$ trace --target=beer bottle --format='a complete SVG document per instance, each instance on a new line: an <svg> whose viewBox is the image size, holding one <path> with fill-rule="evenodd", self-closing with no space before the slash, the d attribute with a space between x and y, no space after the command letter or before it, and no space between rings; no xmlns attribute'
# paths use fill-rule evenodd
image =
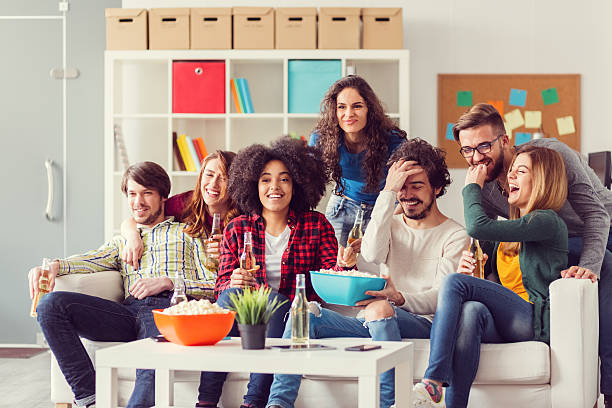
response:
<svg viewBox="0 0 612 408"><path fill-rule="evenodd" d="M216 242L220 244L221 239L215 238L215 235L221 234L220 219L220 213L213 213L213 221L211 231L208 239L206 240L209 242ZM215 256L210 256L206 253L206 269L212 272L217 273L219 268L219 259L218 254Z"/></svg>
<svg viewBox="0 0 612 408"><path fill-rule="evenodd" d="M476 261L473 276L478 277L476 278L484 279L484 257L483 252L477 239L471 238L470 241L470 249L469 249Z"/></svg>
<svg viewBox="0 0 612 408"><path fill-rule="evenodd" d="M47 258L43 258L42 265L41 270L42 268L41 274L39 278L38 285L38 291L32 301L30 314L32 318L37 316L36 308L39 302L43 296L49 293L49 276L50 260Z"/></svg>
<svg viewBox="0 0 612 408"><path fill-rule="evenodd" d="M290 309L292 325L291 338L291 347L307 347L309 343L309 325L308 302L305 289L305 274L296 274L296 289L294 298Z"/></svg>
<svg viewBox="0 0 612 408"><path fill-rule="evenodd" d="M170 301L170 306L173 306L179 303L188 301L186 294L186 290L185 283L183 277L179 276L174 280L174 287L173 294Z"/></svg>
<svg viewBox="0 0 612 408"><path fill-rule="evenodd" d="M350 232L348 236L347 244L349 245L356 240L362 238L363 234L363 223L364 211L362 208L358 208L353 227Z"/></svg>
<svg viewBox="0 0 612 408"><path fill-rule="evenodd" d="M250 270L256 268L256 261L255 257L253 253L252 244L252 232L248 231L244 233L244 248L242 253L240 257L240 268L246 270Z"/></svg>

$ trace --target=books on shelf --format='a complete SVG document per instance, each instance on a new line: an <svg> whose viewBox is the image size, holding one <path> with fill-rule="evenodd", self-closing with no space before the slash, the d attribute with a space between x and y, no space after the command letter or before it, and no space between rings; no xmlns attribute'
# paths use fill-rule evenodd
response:
<svg viewBox="0 0 612 408"><path fill-rule="evenodd" d="M230 85L237 113L254 113L254 109L250 92L248 82L245 78L232 78L230 81Z"/></svg>
<svg viewBox="0 0 612 408"><path fill-rule="evenodd" d="M198 172L201 167L202 160L208 155L206 147L202 138L201 137L193 138L182 134L177 137L176 132L173 132L173 147L175 158L179 169L191 172Z"/></svg>

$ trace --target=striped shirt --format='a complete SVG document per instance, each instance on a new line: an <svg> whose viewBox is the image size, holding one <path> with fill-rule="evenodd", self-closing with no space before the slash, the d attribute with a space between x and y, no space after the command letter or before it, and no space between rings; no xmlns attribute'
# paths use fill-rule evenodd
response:
<svg viewBox="0 0 612 408"><path fill-rule="evenodd" d="M183 223L175 222L173 216L151 228L139 228L144 248L144 252L140 261L139 269L135 270L132 266L123 262L121 255L126 240L120 236L115 237L97 249L59 261L59 271L58 276L76 273L93 273L108 270L116 270L120 272L124 281L124 292L127 298L130 289L138 279L146 278L169 277L174 283L177 276L184 277L187 295L198 298L204 297L214 299L215 274L205 268L204 240L189 236L184 230L187 225Z"/></svg>

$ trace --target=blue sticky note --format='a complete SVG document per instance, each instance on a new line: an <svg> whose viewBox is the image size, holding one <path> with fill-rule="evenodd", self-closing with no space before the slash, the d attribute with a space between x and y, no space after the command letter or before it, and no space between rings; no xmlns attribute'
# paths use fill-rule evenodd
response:
<svg viewBox="0 0 612 408"><path fill-rule="evenodd" d="M527 92L526 90L516 89L513 88L510 90L509 105L525 107L526 103Z"/></svg>
<svg viewBox="0 0 612 408"><path fill-rule="evenodd" d="M528 132L516 132L515 135L515 145L518 146L525 143L530 141L532 138L532 134Z"/></svg>
<svg viewBox="0 0 612 408"><path fill-rule="evenodd" d="M453 129L454 123L449 123L447 124L446 133L446 139L449 140L454 140Z"/></svg>

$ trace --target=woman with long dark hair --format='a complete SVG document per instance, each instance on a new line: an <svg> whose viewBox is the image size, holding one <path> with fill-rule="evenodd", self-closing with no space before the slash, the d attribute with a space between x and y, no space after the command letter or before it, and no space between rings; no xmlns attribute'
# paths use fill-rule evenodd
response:
<svg viewBox="0 0 612 408"><path fill-rule="evenodd" d="M385 114L382 104L368 83L362 78L356 75L349 75L339 80L330 87L321 104L321 116L311 137L310 144L316 146L321 152L328 173L336 185L326 209L326 216L334 228L339 245L346 246L348 235L353 225L358 208L364 209L364 229L369 219L373 206L386 178L386 164L392 152L406 137L406 132L402 130Z"/></svg>

